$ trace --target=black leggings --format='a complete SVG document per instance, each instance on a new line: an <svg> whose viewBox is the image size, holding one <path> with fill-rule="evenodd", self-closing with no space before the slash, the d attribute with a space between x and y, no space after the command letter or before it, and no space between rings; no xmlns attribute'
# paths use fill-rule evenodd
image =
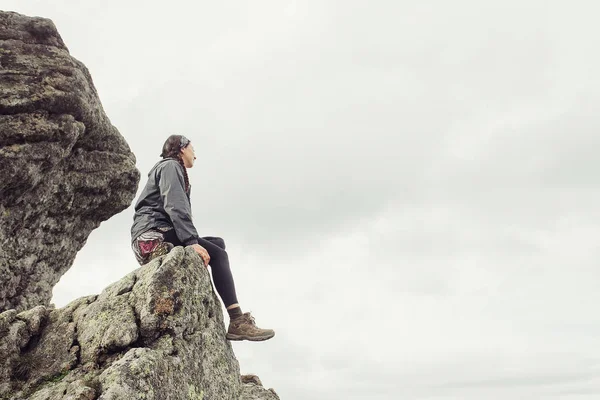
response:
<svg viewBox="0 0 600 400"><path fill-rule="evenodd" d="M203 237L198 240L200 246L204 247L207 251L210 257L209 265L211 266L214 283L217 291L226 307L238 303L234 282L230 267L227 253L225 250L225 244L223 239L218 237ZM165 242L171 243L175 246L185 246L179 241L173 228L164 234Z"/></svg>

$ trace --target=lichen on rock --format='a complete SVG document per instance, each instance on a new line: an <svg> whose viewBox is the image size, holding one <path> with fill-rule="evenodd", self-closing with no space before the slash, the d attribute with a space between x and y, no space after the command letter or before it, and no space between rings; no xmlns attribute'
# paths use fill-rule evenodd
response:
<svg viewBox="0 0 600 400"><path fill-rule="evenodd" d="M131 205L139 180L134 156L123 138L105 115L90 75L85 66L70 55L52 21L0 11L0 212L0 400L168 400L172 399L203 400L279 400L273 389L266 390L258 378L242 378L231 344L227 340L221 304L213 289L211 278L202 260L192 248L176 247L168 254L138 268L96 295L83 297L58 310L49 305L52 288L69 268L91 231L101 223Z"/></svg>
<svg viewBox="0 0 600 400"><path fill-rule="evenodd" d="M141 176L135 166L135 158L127 143L105 114L88 70L83 64L71 56L52 22L48 19L27 17L16 13L0 11L0 189L0 311L11 309L22 311L36 306L49 304L52 288L69 268L93 229L131 204Z"/></svg>
<svg viewBox="0 0 600 400"><path fill-rule="evenodd" d="M64 399L68 398L119 399L185 399L192 393L205 399L239 399L243 390L238 364L229 341L225 339L226 332L220 302L213 289L210 276L201 259L192 248L177 247L168 254L136 270L98 295L81 298L58 310L50 310L42 306L19 314L12 310L0 314L0 351L9 356L0 361L0 379L6 384L0 385L0 398ZM174 307L164 308L156 306L167 299Z"/></svg>

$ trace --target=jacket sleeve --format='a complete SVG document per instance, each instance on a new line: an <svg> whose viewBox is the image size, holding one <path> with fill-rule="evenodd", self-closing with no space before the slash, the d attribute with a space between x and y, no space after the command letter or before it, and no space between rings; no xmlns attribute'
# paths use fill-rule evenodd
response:
<svg viewBox="0 0 600 400"><path fill-rule="evenodd" d="M184 185L185 185L183 174L180 170L180 166L173 162L168 162L161 168L158 185L165 212L169 215L177 236L181 242L187 246L198 243L198 234L193 224L192 220L191 205L188 197L185 192Z"/></svg>

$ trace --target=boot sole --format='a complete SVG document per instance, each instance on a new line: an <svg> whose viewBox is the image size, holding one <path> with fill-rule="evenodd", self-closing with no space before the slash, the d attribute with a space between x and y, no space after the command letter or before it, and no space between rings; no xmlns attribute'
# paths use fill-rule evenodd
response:
<svg viewBox="0 0 600 400"><path fill-rule="evenodd" d="M232 341L240 341L244 340L251 341L264 341L272 338L275 334L274 333L270 335L260 336L248 336L242 335L228 334L226 335L226 339Z"/></svg>

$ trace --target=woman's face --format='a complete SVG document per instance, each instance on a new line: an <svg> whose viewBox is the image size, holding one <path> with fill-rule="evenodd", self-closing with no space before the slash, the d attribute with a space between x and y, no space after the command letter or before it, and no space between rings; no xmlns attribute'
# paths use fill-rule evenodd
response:
<svg viewBox="0 0 600 400"><path fill-rule="evenodd" d="M192 144L190 142L185 148L181 149L181 154L184 164L185 168L192 168L194 164L194 160L196 159L194 149Z"/></svg>

